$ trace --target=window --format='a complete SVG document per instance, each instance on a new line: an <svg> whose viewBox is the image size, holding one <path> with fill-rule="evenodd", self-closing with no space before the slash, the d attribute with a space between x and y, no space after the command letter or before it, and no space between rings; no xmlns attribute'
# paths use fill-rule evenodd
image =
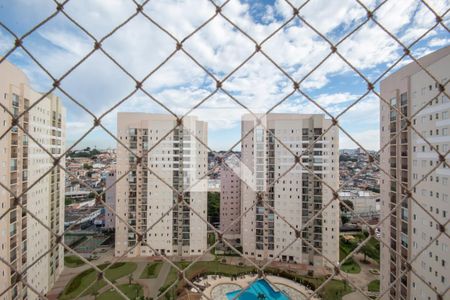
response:
<svg viewBox="0 0 450 300"><path fill-rule="evenodd" d="M400 95L401 105L407 104L407 93L405 93L407 92L403 93Z"/></svg>
<svg viewBox="0 0 450 300"><path fill-rule="evenodd" d="M18 107L19 105L19 97L18 95L13 93L12 96L12 105Z"/></svg>
<svg viewBox="0 0 450 300"><path fill-rule="evenodd" d="M263 129L256 129L256 142L263 142L264 140L264 133Z"/></svg>

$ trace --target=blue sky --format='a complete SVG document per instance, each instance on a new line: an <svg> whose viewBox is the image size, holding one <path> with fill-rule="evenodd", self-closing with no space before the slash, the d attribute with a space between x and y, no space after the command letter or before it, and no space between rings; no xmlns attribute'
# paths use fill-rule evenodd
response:
<svg viewBox="0 0 450 300"><path fill-rule="evenodd" d="M140 14L103 42L102 48L140 81L163 61L175 48L175 41ZM101 52L97 51L61 82L62 89L98 116L133 91L135 83ZM184 42L183 49L221 81L254 52L255 44L219 15ZM178 52L163 66L149 77L144 86L145 90L178 114L183 114L215 89L215 82L186 54ZM56 79L92 50L94 41L63 15L59 14L23 40L24 46ZM223 88L253 112L265 112L292 91L292 83L262 53L258 53L223 82ZM263 51L296 81L300 80L330 53L329 45L301 20L295 18L262 45ZM301 83L301 89L335 116L366 92L367 84L338 57L334 54ZM402 47L370 20L338 46L338 51L370 80L374 81L403 54ZM259 43L292 17L292 9L284 0L245 1L231 0L223 9L223 14ZM367 19L365 10L354 0L337 1L311 0L299 13L312 26L334 43ZM150 1L144 11L180 41L214 14L215 7L207 0ZM408 46L435 24L435 15L418 0L394 1L390 0L375 12L376 19ZM99 40L136 11L132 1L71 0L63 10L95 37ZM193 113L209 123L209 145L216 150L228 149L240 136L240 116L247 111L222 92L218 92ZM0 0L0 21L19 37L55 11L55 4L49 0ZM374 94L370 94L342 116L340 124L368 149L378 149L379 101ZM93 119L61 92L57 91L67 108L68 146L88 130ZM35 89L45 92L51 88L52 81L30 58L23 50L17 50L7 58L25 71ZM166 111L142 92L138 92L102 120L105 126L115 133L115 115L118 111L161 112ZM450 34L439 25L411 48L413 56L418 57L450 44ZM324 113L303 96L296 92L277 108L274 112L295 113ZM79 146L114 147L115 141L100 130L96 130L81 142ZM4 55L13 45L14 38L5 30L0 28L0 55ZM427 1L436 12L442 14L450 5L450 0ZM342 133L339 144L343 148L357 147ZM366 7L373 8L380 2L365 0ZM450 17L446 15L443 23L450 26ZM398 66L406 65L411 59L404 59ZM297 6L304 1L290 1Z"/></svg>

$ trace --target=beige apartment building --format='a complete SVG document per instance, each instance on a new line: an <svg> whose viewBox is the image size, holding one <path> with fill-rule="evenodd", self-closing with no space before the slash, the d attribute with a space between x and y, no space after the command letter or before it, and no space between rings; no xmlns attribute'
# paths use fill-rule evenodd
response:
<svg viewBox="0 0 450 300"><path fill-rule="evenodd" d="M439 160L438 154L431 149L430 145L413 130L405 128L406 118L412 117L411 125L443 154L448 153L450 142L450 100L440 92L439 86L417 63L410 63L391 75L381 82L381 95L391 106L381 103L381 145L390 144L381 154L381 168L389 171L392 178L382 172L381 191L381 218L390 214L381 227L381 238L388 246L381 245L381 290L390 289L383 299L410 299L419 300L450 299L450 294L447 290L450 285L450 254L449 249L450 239L443 233L438 239L434 238L443 230L449 231L449 226L443 227L438 225L448 223L450 210L450 185L449 181L450 169L441 165L415 187L417 182L426 176L430 170L438 164ZM445 47L420 59L420 64L424 67L449 90L450 68L450 47ZM411 190L413 196L418 202L420 206L409 197L402 185ZM400 115L396 109L400 110L404 116ZM406 262L412 261L410 267ZM448 165L449 159L447 155L446 160Z"/></svg>
<svg viewBox="0 0 450 300"><path fill-rule="evenodd" d="M115 181L117 180L115 171L110 171L106 176L105 184L107 189L105 193L105 202L109 208L111 208L112 209L105 208L105 228L108 229L113 229L115 228L115 224L116 216L114 212L115 212L116 199L116 188Z"/></svg>
<svg viewBox="0 0 450 300"><path fill-rule="evenodd" d="M52 158L33 141L17 125L7 132L12 123L12 117L1 107L0 112L0 136L6 133L0 141L0 182L18 196L31 187L29 191L20 198L21 204L55 233L62 234L64 225L64 172L57 167L41 178L53 165ZM26 270L22 278L38 291L45 295L54 284L63 268L63 258L64 254L62 246L56 244L56 238L24 210L14 204L14 197L4 188L0 187L0 220L0 257L5 260L21 273ZM18 123L34 138L51 153L57 157L63 153L65 137L65 110L57 96L49 95L20 117ZM0 63L0 101L14 116L18 116L43 96L32 89L26 76L21 70L7 61ZM19 276L7 265L0 261L0 294L12 286L0 299L38 299L37 295L17 280ZM60 162L64 166L64 158ZM50 253L44 254L51 249Z"/></svg>
<svg viewBox="0 0 450 300"><path fill-rule="evenodd" d="M291 114L268 114L260 125L251 115L244 115L242 119L242 136L246 135L251 129L256 128L242 140L242 170L250 169L251 175L241 174L241 203L242 213L246 212L256 201L256 205L242 218L241 228L242 242L244 255L260 260L274 258L278 260L321 266L328 265L322 256L326 256L333 263L339 262L339 204L333 197L331 190L321 183L321 179L336 190L339 184L338 147L338 129L334 127L315 143L316 139L332 125L331 120L325 119L323 115ZM304 239L313 245L322 255L320 255L300 240L294 241L302 226L331 201L333 202L300 232ZM299 155L310 147L311 151L302 156L301 161L306 169L298 164L286 174L280 178L296 161L294 155ZM279 216L262 204L258 198L263 200L277 211ZM306 168L314 171L317 178L308 172ZM280 141L287 146L289 150L282 145ZM284 217L285 221L280 216Z"/></svg>
<svg viewBox="0 0 450 300"><path fill-rule="evenodd" d="M240 240L241 236L241 227L240 229L241 222L239 218L241 214L241 187L240 168L233 163L231 159L227 164L232 166L226 167L221 167L220 172L220 230L224 232L224 238L230 242L235 243Z"/></svg>
<svg viewBox="0 0 450 300"><path fill-rule="evenodd" d="M130 170L130 174L116 184L116 213L140 233L144 234L143 238L155 251L139 241L135 233L116 217L116 240L115 251L116 255L139 256L152 256L159 253L170 256L183 256L202 255L207 248L207 225L202 219L207 220L207 175L207 161L208 149L199 142L207 143L207 123L192 116L184 118L182 124L177 125L177 121L172 115L139 113L118 113L118 136L121 142L139 156L144 156L139 164L136 159L126 148L119 144L117 152L117 179ZM184 201L190 204L195 213L181 203L178 194L171 187L183 192ZM148 154L144 155L150 149Z"/></svg>

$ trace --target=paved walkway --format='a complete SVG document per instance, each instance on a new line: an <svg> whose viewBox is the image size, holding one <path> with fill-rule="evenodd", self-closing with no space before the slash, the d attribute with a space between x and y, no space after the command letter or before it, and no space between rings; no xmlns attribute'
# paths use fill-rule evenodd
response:
<svg viewBox="0 0 450 300"><path fill-rule="evenodd" d="M92 266L85 264L81 266L76 268L64 267L63 271L55 284L52 289L47 295L50 300L54 300L58 299L58 295L63 292L65 287L74 277ZM112 256L112 250L107 251L109 252L102 253L99 259L91 262L92 264L96 265L104 263L108 261L112 261L113 257Z"/></svg>
<svg viewBox="0 0 450 300"><path fill-rule="evenodd" d="M144 293L145 296L148 297L156 299L159 293L159 289L164 283L168 275L171 268L170 264L166 262L165 262L160 270L158 277L153 279L142 280L147 282L145 282L137 281L142 285L146 286L147 292L147 294Z"/></svg>
<svg viewBox="0 0 450 300"><path fill-rule="evenodd" d="M353 284L355 286L359 287L362 291L367 292L368 284L374 280L379 279L379 275L377 275L370 273L370 269L379 269L378 263L368 257L367 256L367 260L371 263L364 263L360 262L365 258L363 254L358 253L353 256L354 260L359 264L361 268L361 272L357 274L353 274L345 273ZM356 291L346 295L343 298L343 300L352 300L367 299L360 292L356 290Z"/></svg>
<svg viewBox="0 0 450 300"><path fill-rule="evenodd" d="M131 282L133 283L138 281L147 264L148 263L137 263L137 267L135 271L131 274L132 275ZM130 280L130 275L127 275L117 280L116 281L115 285L118 286L124 284L129 284ZM113 288L108 284L107 285L100 289L98 292L99 295ZM95 297L89 296L82 298L85 299L92 299ZM145 286L143 286L144 292L144 296L146 296L145 293Z"/></svg>
<svg viewBox="0 0 450 300"><path fill-rule="evenodd" d="M353 292L342 297L344 298L341 299L346 300L360 300L367 299L367 297L363 295L358 291L354 291L356 292Z"/></svg>
<svg viewBox="0 0 450 300"><path fill-rule="evenodd" d="M138 259L125 259L124 261L137 263L137 269L132 273L133 279L132 281L142 285L144 292L144 296L149 297L156 297L159 291L160 286L164 283L170 270L170 266L168 263L164 263L157 278L151 279L140 279L140 277L146 266L146 265L152 261L147 258L142 258ZM68 283L76 276L87 269L91 268L91 266L86 264L76 268L65 267L54 286L47 296L51 300L57 300L60 293L61 294ZM111 250L106 253L102 253L99 259L91 262L91 263L97 265L107 262L111 262L115 259ZM116 281L116 285L124 284L128 284L129 280L129 276L125 276ZM111 289L111 285L107 285L99 290L99 294ZM80 299L95 299L91 296L81 297Z"/></svg>
<svg viewBox="0 0 450 300"><path fill-rule="evenodd" d="M167 263L163 263L157 278L145 279L139 279L146 266L150 262L136 262L138 267L132 274L132 283L137 283L141 285L143 289L144 297L156 298L159 293L159 288L163 285L170 270L170 265ZM121 278L116 281L115 285L118 286L124 284L129 284L130 280L129 275ZM107 285L98 291L100 295L105 292L112 289L111 285ZM83 300L89 300L96 299L92 296L86 296L79 299Z"/></svg>

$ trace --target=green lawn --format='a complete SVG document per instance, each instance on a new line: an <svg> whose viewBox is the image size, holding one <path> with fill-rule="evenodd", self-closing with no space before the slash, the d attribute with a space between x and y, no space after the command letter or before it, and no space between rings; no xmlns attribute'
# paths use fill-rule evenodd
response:
<svg viewBox="0 0 450 300"><path fill-rule="evenodd" d="M380 290L380 280L375 280L371 281L368 285L368 291L373 292L379 292Z"/></svg>
<svg viewBox="0 0 450 300"><path fill-rule="evenodd" d="M349 273L356 274L361 272L361 268L359 264L358 263L354 261L352 257L349 257L341 266L341 270L344 272Z"/></svg>
<svg viewBox="0 0 450 300"><path fill-rule="evenodd" d="M226 276L237 275L237 274L248 273L254 271L254 267L224 264L218 261L211 261L209 262L201 261L196 263L186 271L186 276L190 278L200 273L205 274L205 273L210 274L218 274Z"/></svg>
<svg viewBox="0 0 450 300"><path fill-rule="evenodd" d="M216 241L215 233L208 233L207 237L207 241L208 247L212 246ZM212 254L215 254L215 247L210 250L211 255Z"/></svg>
<svg viewBox="0 0 450 300"><path fill-rule="evenodd" d="M341 300L343 296L351 292L352 292L352 290L350 286L344 282L339 280L335 280L333 279L320 290L318 294L323 298L321 299L334 300Z"/></svg>
<svg viewBox="0 0 450 300"><path fill-rule="evenodd" d="M144 295L142 286L138 284L132 284L130 285L126 284L122 284L124 285L119 285L118 288L130 299L135 299ZM96 298L98 300L121 300L124 298L113 289L110 290L105 292Z"/></svg>
<svg viewBox="0 0 450 300"><path fill-rule="evenodd" d="M78 275L69 282L60 296L59 299L72 299L76 298L91 284L95 282L82 296L92 294L100 289L106 285L106 283L104 280L96 281L98 273L92 268L91 268L84 271ZM106 270L105 275L108 280L113 281L130 274L136 270L137 266L135 263L125 262L116 263L112 266ZM102 269L106 268L109 264L98 265L99 268Z"/></svg>
<svg viewBox="0 0 450 300"><path fill-rule="evenodd" d="M171 286L176 280L177 280L178 276L177 270L173 267L171 267L169 272L163 285L160 289L160 291L161 293ZM187 267L189 264L189 262L179 262L175 264L177 265L177 266L183 269Z"/></svg>
<svg viewBox="0 0 450 300"><path fill-rule="evenodd" d="M286 278L296 282L306 287L311 290L316 290L327 278L320 276L306 276L297 274L291 271L283 270L272 268L267 268L266 273ZM353 291L350 286L346 282L339 280L333 279L330 281L318 291L318 295L319 295L321 299L334 300L341 300L343 296Z"/></svg>
<svg viewBox="0 0 450 300"><path fill-rule="evenodd" d="M81 266L85 264L79 257L75 256L65 256L64 258L64 262L65 266L71 268L75 268Z"/></svg>
<svg viewBox="0 0 450 300"><path fill-rule="evenodd" d="M140 276L140 279L145 279L154 278L158 277L160 271L162 266L163 266L163 262L155 262L151 263L148 263L144 270Z"/></svg>
<svg viewBox="0 0 450 300"><path fill-rule="evenodd" d="M341 270L347 273L349 273L356 274L361 272L361 268L359 264L358 263L354 261L353 257L349 257L341 266ZM340 262L353 250L345 244L341 242L340 245Z"/></svg>

